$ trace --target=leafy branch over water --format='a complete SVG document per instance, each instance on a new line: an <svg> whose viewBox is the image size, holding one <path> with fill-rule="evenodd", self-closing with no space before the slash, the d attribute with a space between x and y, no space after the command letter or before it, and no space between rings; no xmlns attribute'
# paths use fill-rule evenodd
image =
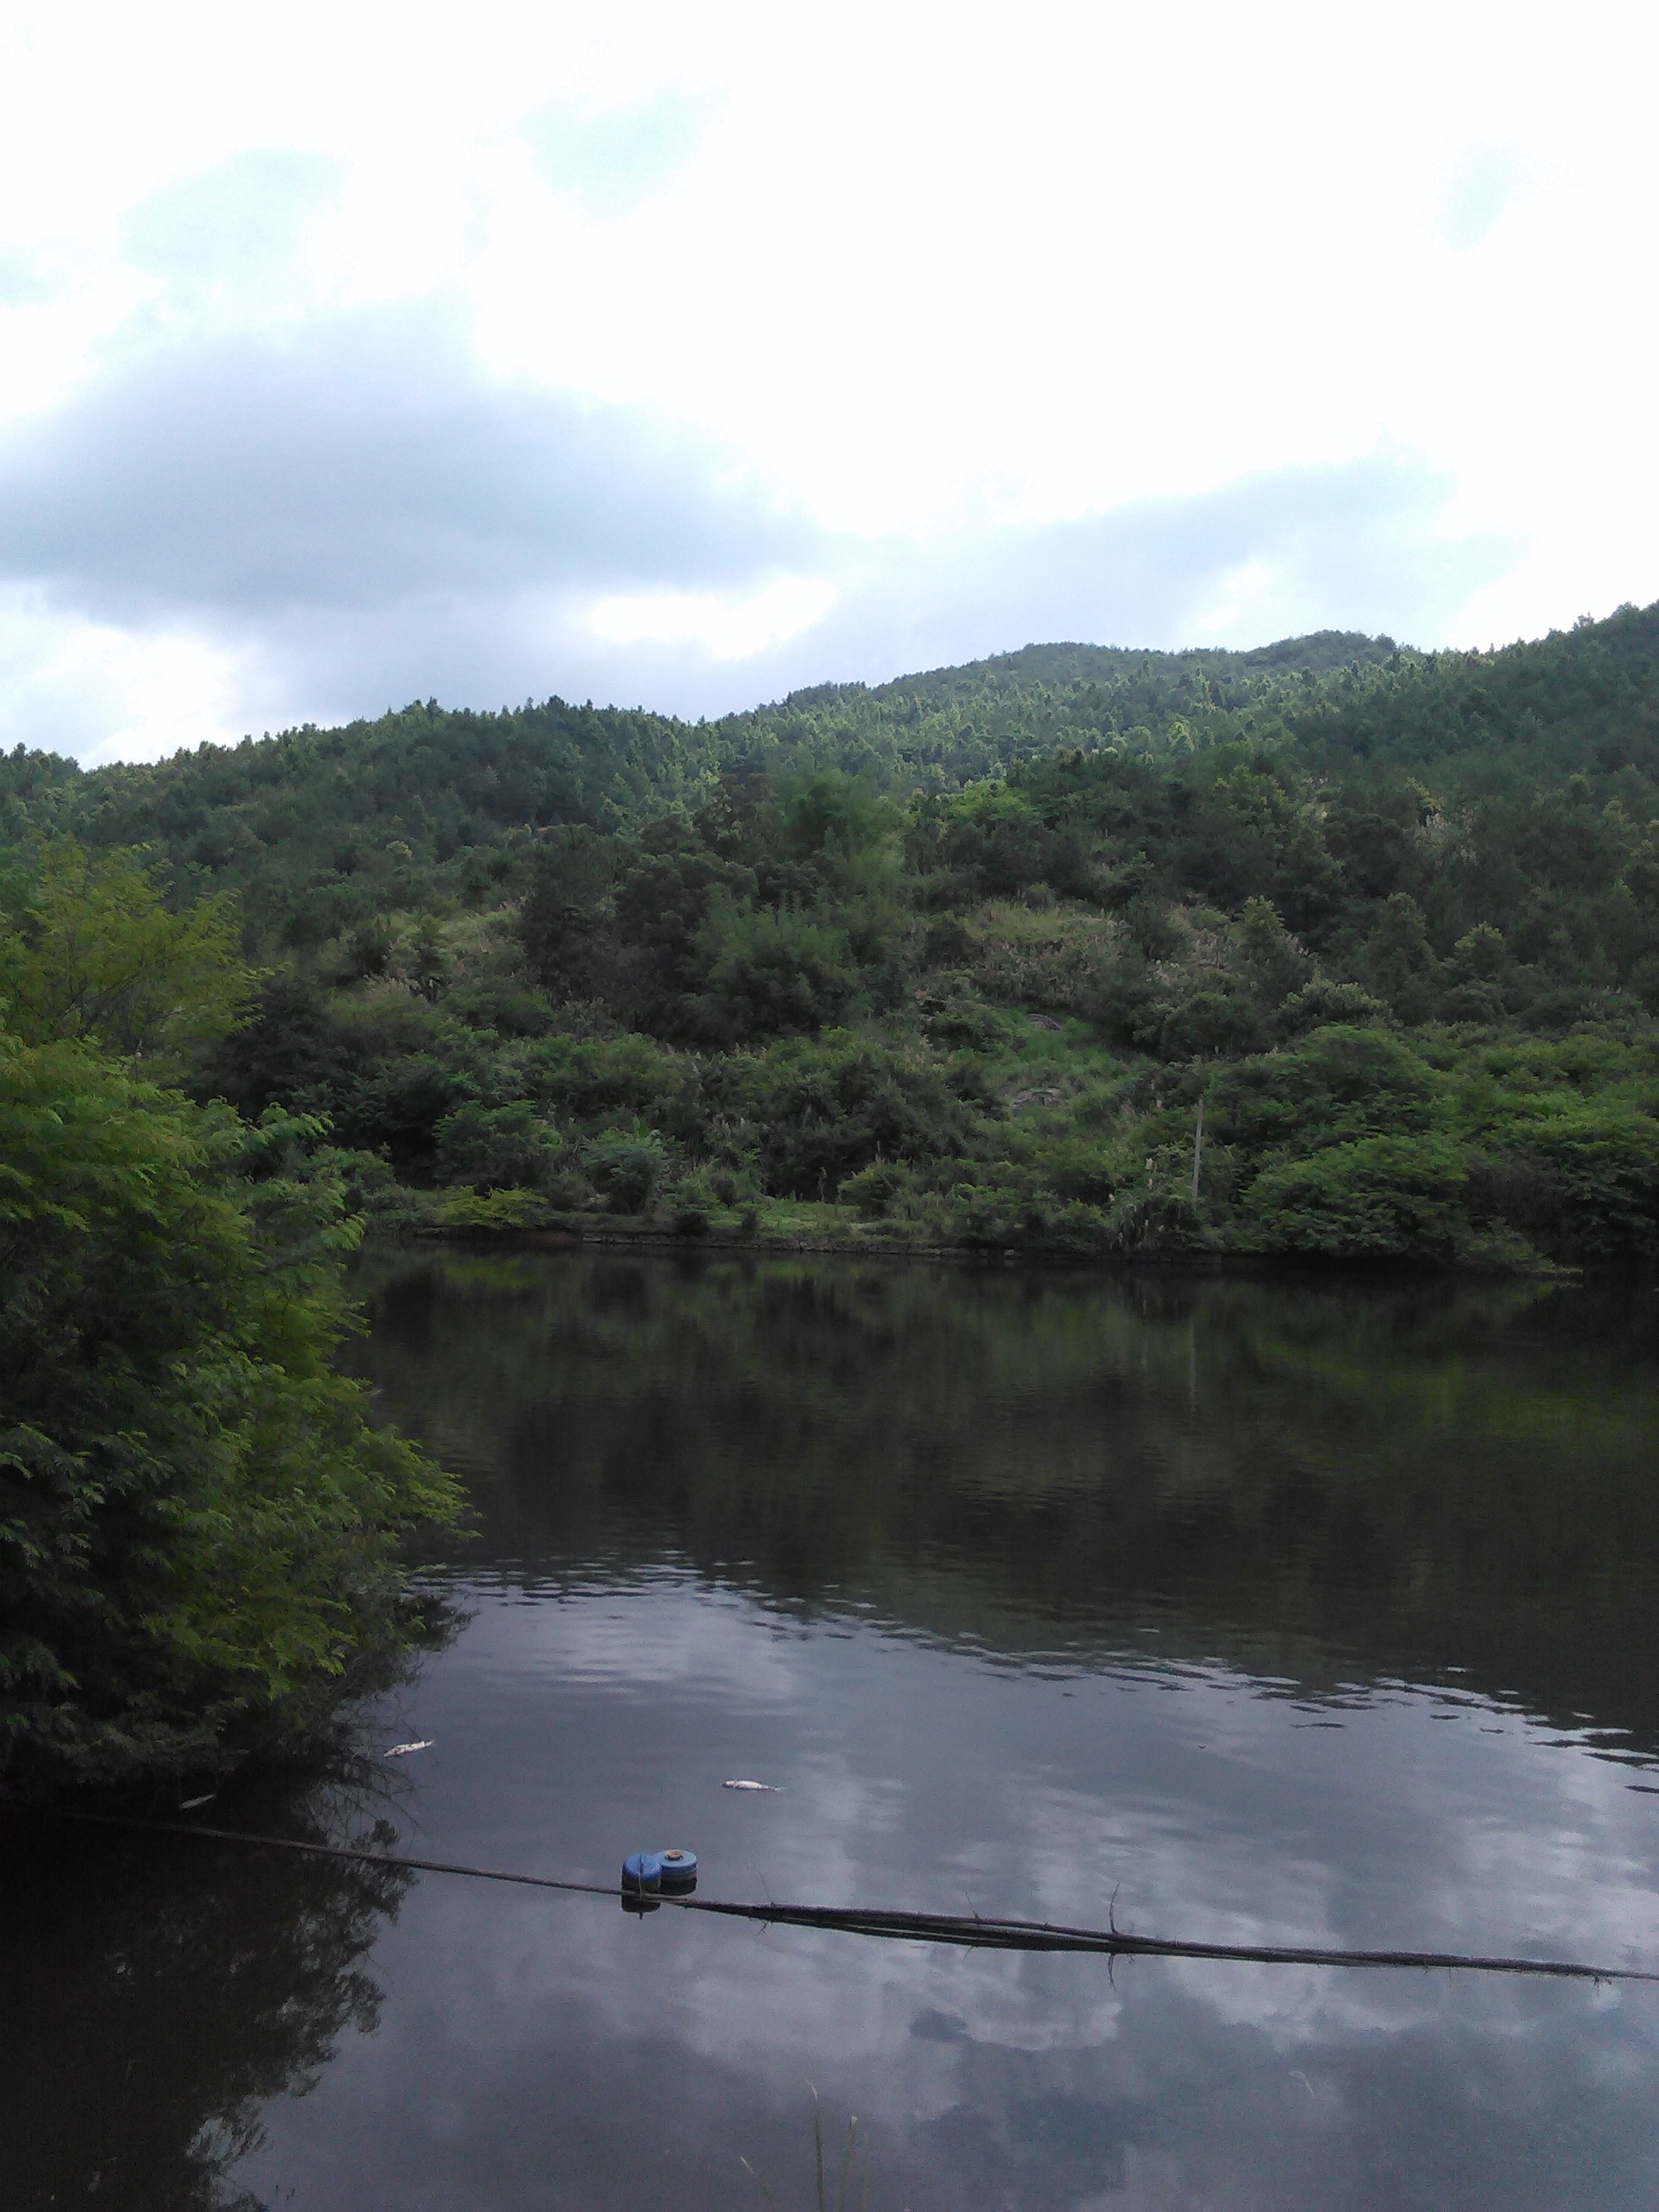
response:
<svg viewBox="0 0 1659 2212"><path fill-rule="evenodd" d="M176 1086L173 1053L224 1034L252 981L213 914L171 917L139 870L58 855L47 861L19 929L0 942L0 1782L13 1791L217 1761L232 1741L293 1733L317 1721L353 1675L404 1649L420 1626L401 1599L395 1540L411 1526L453 1516L456 1492L415 1447L368 1422L363 1389L336 1371L332 1355L352 1322L339 1271L358 1234L319 1121L273 1108L252 1126L223 1104L198 1104Z"/></svg>

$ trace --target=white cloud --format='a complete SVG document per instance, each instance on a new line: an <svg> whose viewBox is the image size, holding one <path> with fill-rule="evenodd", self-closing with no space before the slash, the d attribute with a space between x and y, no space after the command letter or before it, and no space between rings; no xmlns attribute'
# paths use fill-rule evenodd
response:
<svg viewBox="0 0 1659 2212"><path fill-rule="evenodd" d="M27 588L0 590L0 747L39 744L44 725L59 745L91 765L104 759L143 758L224 738L238 705L239 674L234 658L198 636L167 629L135 631L63 614L52 608L38 592Z"/></svg>
<svg viewBox="0 0 1659 2212"><path fill-rule="evenodd" d="M595 635L611 645L690 643L714 660L749 659L769 647L785 643L816 625L836 601L836 587L822 580L787 576L749 596L737 599L683 592L607 598L595 604L589 620Z"/></svg>

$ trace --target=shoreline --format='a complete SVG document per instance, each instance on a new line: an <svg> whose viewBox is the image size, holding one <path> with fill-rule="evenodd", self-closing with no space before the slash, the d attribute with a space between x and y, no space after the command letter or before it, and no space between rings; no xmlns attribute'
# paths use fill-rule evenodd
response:
<svg viewBox="0 0 1659 2212"><path fill-rule="evenodd" d="M657 1223L564 1216L536 1226L427 1227L365 1239L364 1249L432 1246L512 1250L565 1250L592 1246L689 1256L708 1252L761 1257L775 1255L936 1261L960 1267L1006 1267L1024 1265L1124 1274L1147 1273L1223 1277L1267 1274L1348 1274L1528 1282L1576 1286L1595 1271L1541 1259L1534 1265L1501 1265L1405 1256L1340 1255L1304 1252L1245 1252L1175 1249L1126 1253L1085 1253L1036 1243L1012 1246L975 1245L942 1240L918 1242L859 1236L792 1235L714 1224L691 1234Z"/></svg>

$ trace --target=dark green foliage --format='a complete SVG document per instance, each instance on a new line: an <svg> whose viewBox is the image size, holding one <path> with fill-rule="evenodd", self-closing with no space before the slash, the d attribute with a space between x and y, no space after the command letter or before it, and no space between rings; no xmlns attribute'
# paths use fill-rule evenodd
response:
<svg viewBox="0 0 1659 2212"><path fill-rule="evenodd" d="M766 908L726 919L718 935L719 951L708 981L719 1028L734 1041L815 1031L842 1020L859 993L859 975L845 933L809 912L787 908Z"/></svg>
<svg viewBox="0 0 1659 2212"><path fill-rule="evenodd" d="M212 943L214 917L161 915L144 878L123 862L100 870L60 851L44 872L33 934L10 945L7 976L16 1013L0 1008L0 1774L14 1788L60 1778L109 1778L218 1757L229 1731L291 1729L317 1717L350 1668L404 1641L393 1547L399 1530L454 1510L449 1486L410 1445L368 1425L363 1392L333 1370L331 1355L350 1320L340 1292L340 1261L357 1238L344 1206L344 1163L321 1147L323 1124L272 1106L252 1126L223 1104L200 1106L104 1042L129 1030L142 1003L147 1034L204 1039L232 1018L246 978ZM131 975L134 945L145 953L143 994L78 994L72 1023L63 1016L64 975ZM52 910L52 890L69 872L83 888L80 914Z"/></svg>
<svg viewBox="0 0 1659 2212"><path fill-rule="evenodd" d="M204 1085L253 1118L278 1099L304 1105L339 1097L357 1073L357 1060L348 1038L331 1018L325 994L299 975L280 973L264 979L250 1018L240 1031L223 1042L205 1066Z"/></svg>
<svg viewBox="0 0 1659 2212"><path fill-rule="evenodd" d="M638 1214L647 1211L669 1165L667 1153L660 1138L641 1123L629 1131L608 1131L592 1139L582 1149L582 1159L599 1198L621 1214Z"/></svg>
<svg viewBox="0 0 1659 2212"><path fill-rule="evenodd" d="M1211 1094L1212 1133L1237 1154L1243 1218L1231 1240L1247 1248L1364 1255L1499 1259L1525 1239L1536 1248L1593 1260L1659 1255L1659 1050L1650 1038L1636 1048L1586 1037L1568 1044L1482 1045L1414 1050L1402 1040L1375 1030L1327 1028L1295 1049L1244 1063L1215 1080Z"/></svg>
<svg viewBox="0 0 1659 2212"><path fill-rule="evenodd" d="M1468 1221L1463 1199L1469 1164L1467 1147L1439 1134L1431 1137L1374 1136L1267 1165L1255 1179L1245 1200L1246 1240L1251 1248L1363 1258L1455 1257Z"/></svg>
<svg viewBox="0 0 1659 2212"><path fill-rule="evenodd" d="M307 1158L319 1130L272 1109L257 1130L147 1083L82 1044L22 1048L9 1040L0 1060L0 1127L5 1168L0 1207L0 1373L5 1383L0 1450L1 1762L24 1776L60 1768L95 1776L204 1756L239 1717L299 1717L359 1651L397 1641L388 1533L447 1507L445 1486L406 1445L366 1425L362 1394L328 1364L345 1321L333 1278L345 1235L337 1178Z"/></svg>
<svg viewBox="0 0 1659 2212"><path fill-rule="evenodd" d="M508 1105L492 1107L471 1103L459 1107L435 1125L434 1136L437 1170L441 1180L485 1191L542 1188L550 1182L557 1169L562 1149L556 1130L523 1099Z"/></svg>
<svg viewBox="0 0 1659 2212"><path fill-rule="evenodd" d="M801 1197L834 1195L844 1180L879 1160L921 1162L953 1157L978 1141L985 1114L959 1095L951 1068L927 1053L896 1051L883 1042L833 1030L816 1040L799 1040L761 1056L733 1059L723 1069L720 1101L732 1120L753 1130L760 1170L767 1189Z"/></svg>
<svg viewBox="0 0 1659 2212"><path fill-rule="evenodd" d="M1376 1030L1334 1026L1322 1029L1296 1048L1249 1060L1218 1077L1208 1088L1212 1137L1218 1141L1239 1145L1255 1155L1291 1147L1308 1152L1387 1131L1412 1132L1425 1127L1434 1089L1433 1072L1416 1051L1397 1036Z"/></svg>

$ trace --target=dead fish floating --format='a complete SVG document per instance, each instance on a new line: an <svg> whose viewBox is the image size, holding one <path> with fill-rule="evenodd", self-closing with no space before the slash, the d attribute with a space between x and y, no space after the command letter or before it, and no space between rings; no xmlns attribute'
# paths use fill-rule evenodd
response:
<svg viewBox="0 0 1659 2212"><path fill-rule="evenodd" d="M394 1746L383 1752L381 1756L387 1759L404 1756L434 1747L435 1740L420 1740Z"/></svg>
<svg viewBox="0 0 1659 2212"><path fill-rule="evenodd" d="M779 1794L777 1786L750 1779L740 1778L724 1781L722 1787L729 1790L749 1792L765 1792L770 1794Z"/></svg>

